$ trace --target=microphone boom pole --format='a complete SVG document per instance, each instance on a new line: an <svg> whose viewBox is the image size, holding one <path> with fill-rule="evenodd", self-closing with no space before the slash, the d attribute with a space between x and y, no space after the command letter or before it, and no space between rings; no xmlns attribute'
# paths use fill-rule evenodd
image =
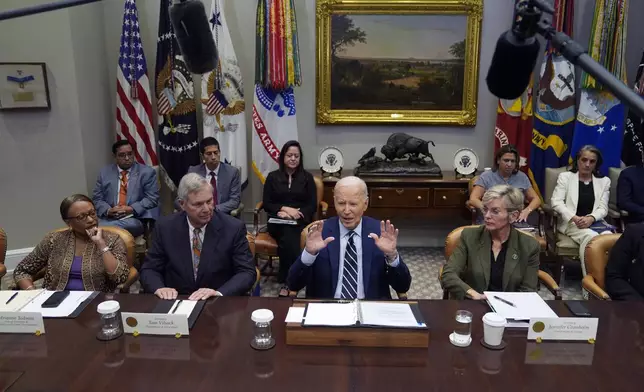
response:
<svg viewBox="0 0 644 392"><path fill-rule="evenodd" d="M12 19L57 10L101 1L103 0L64 0L59 2L31 6L9 11L0 12L0 21Z"/></svg>
<svg viewBox="0 0 644 392"><path fill-rule="evenodd" d="M557 31L547 20L539 20L536 27L536 31L552 44L554 48L573 64L579 67L598 81L619 99L636 112L639 116L644 118L644 99L619 80L604 67L587 54L584 48L565 33ZM536 9L549 14L553 14L554 10L550 5L540 0L527 0L528 8Z"/></svg>

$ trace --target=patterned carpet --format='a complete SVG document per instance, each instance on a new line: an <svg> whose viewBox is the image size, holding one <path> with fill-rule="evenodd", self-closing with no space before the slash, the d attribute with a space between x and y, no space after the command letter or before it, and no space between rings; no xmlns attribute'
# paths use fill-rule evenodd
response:
<svg viewBox="0 0 644 392"><path fill-rule="evenodd" d="M413 299L441 299L443 294L438 279L439 267L445 263L444 253L444 248L431 248L409 247L399 249L402 256L409 269L412 276L412 282L411 287L408 293L408 298ZM566 275L571 279L565 279L562 286L563 296L563 300L582 299L580 278L573 271L569 271ZM262 296L277 296L280 286L274 277L263 277L260 284ZM544 287L540 287L539 294L545 299L554 299L554 296ZM304 296L304 289L297 295L301 297ZM574 266L567 267L567 271L574 270ZM395 299L395 294L392 290L392 295Z"/></svg>

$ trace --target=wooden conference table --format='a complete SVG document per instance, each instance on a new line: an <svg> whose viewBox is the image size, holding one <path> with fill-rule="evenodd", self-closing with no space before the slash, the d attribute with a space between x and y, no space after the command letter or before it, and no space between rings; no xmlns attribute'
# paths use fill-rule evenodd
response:
<svg viewBox="0 0 644 392"><path fill-rule="evenodd" d="M207 304L188 338L140 336L125 336L106 344L95 339L100 324L95 306L105 298L101 295L75 319L45 319L46 334L39 337L30 335L0 335L0 390L17 391L244 391L488 391L642 391L644 379L644 303L585 302L593 315L600 318L598 338L595 345L584 343L535 343L526 341L525 332L506 332L507 349L500 351L485 350L478 342L482 336L481 316L488 310L485 304L472 301L420 301L421 310L431 329L429 349L338 348L285 346L285 316L292 301L288 299L266 298L220 298ZM273 334L277 343L274 349L263 352L253 350L249 345L253 332L250 313L257 308L268 308L274 311ZM473 343L469 348L456 348L449 343L448 336L452 332L454 314L460 308L474 312ZM158 300L151 295L114 295L125 311L151 311ZM549 302L560 316L571 316L563 302Z"/></svg>

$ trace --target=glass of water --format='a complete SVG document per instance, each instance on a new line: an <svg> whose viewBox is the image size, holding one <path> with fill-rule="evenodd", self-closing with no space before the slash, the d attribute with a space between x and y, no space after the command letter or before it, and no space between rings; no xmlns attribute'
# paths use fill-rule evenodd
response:
<svg viewBox="0 0 644 392"><path fill-rule="evenodd" d="M471 326L473 317L472 313L466 310L457 310L455 318L455 326L453 336L454 343L461 345L469 345L471 341Z"/></svg>

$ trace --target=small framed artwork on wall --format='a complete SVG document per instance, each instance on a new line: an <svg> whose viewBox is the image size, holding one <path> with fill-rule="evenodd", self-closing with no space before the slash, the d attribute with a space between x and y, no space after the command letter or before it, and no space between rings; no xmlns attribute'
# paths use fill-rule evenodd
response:
<svg viewBox="0 0 644 392"><path fill-rule="evenodd" d="M0 63L0 110L4 111L9 110L39 109L50 110L51 106L45 63Z"/></svg>

